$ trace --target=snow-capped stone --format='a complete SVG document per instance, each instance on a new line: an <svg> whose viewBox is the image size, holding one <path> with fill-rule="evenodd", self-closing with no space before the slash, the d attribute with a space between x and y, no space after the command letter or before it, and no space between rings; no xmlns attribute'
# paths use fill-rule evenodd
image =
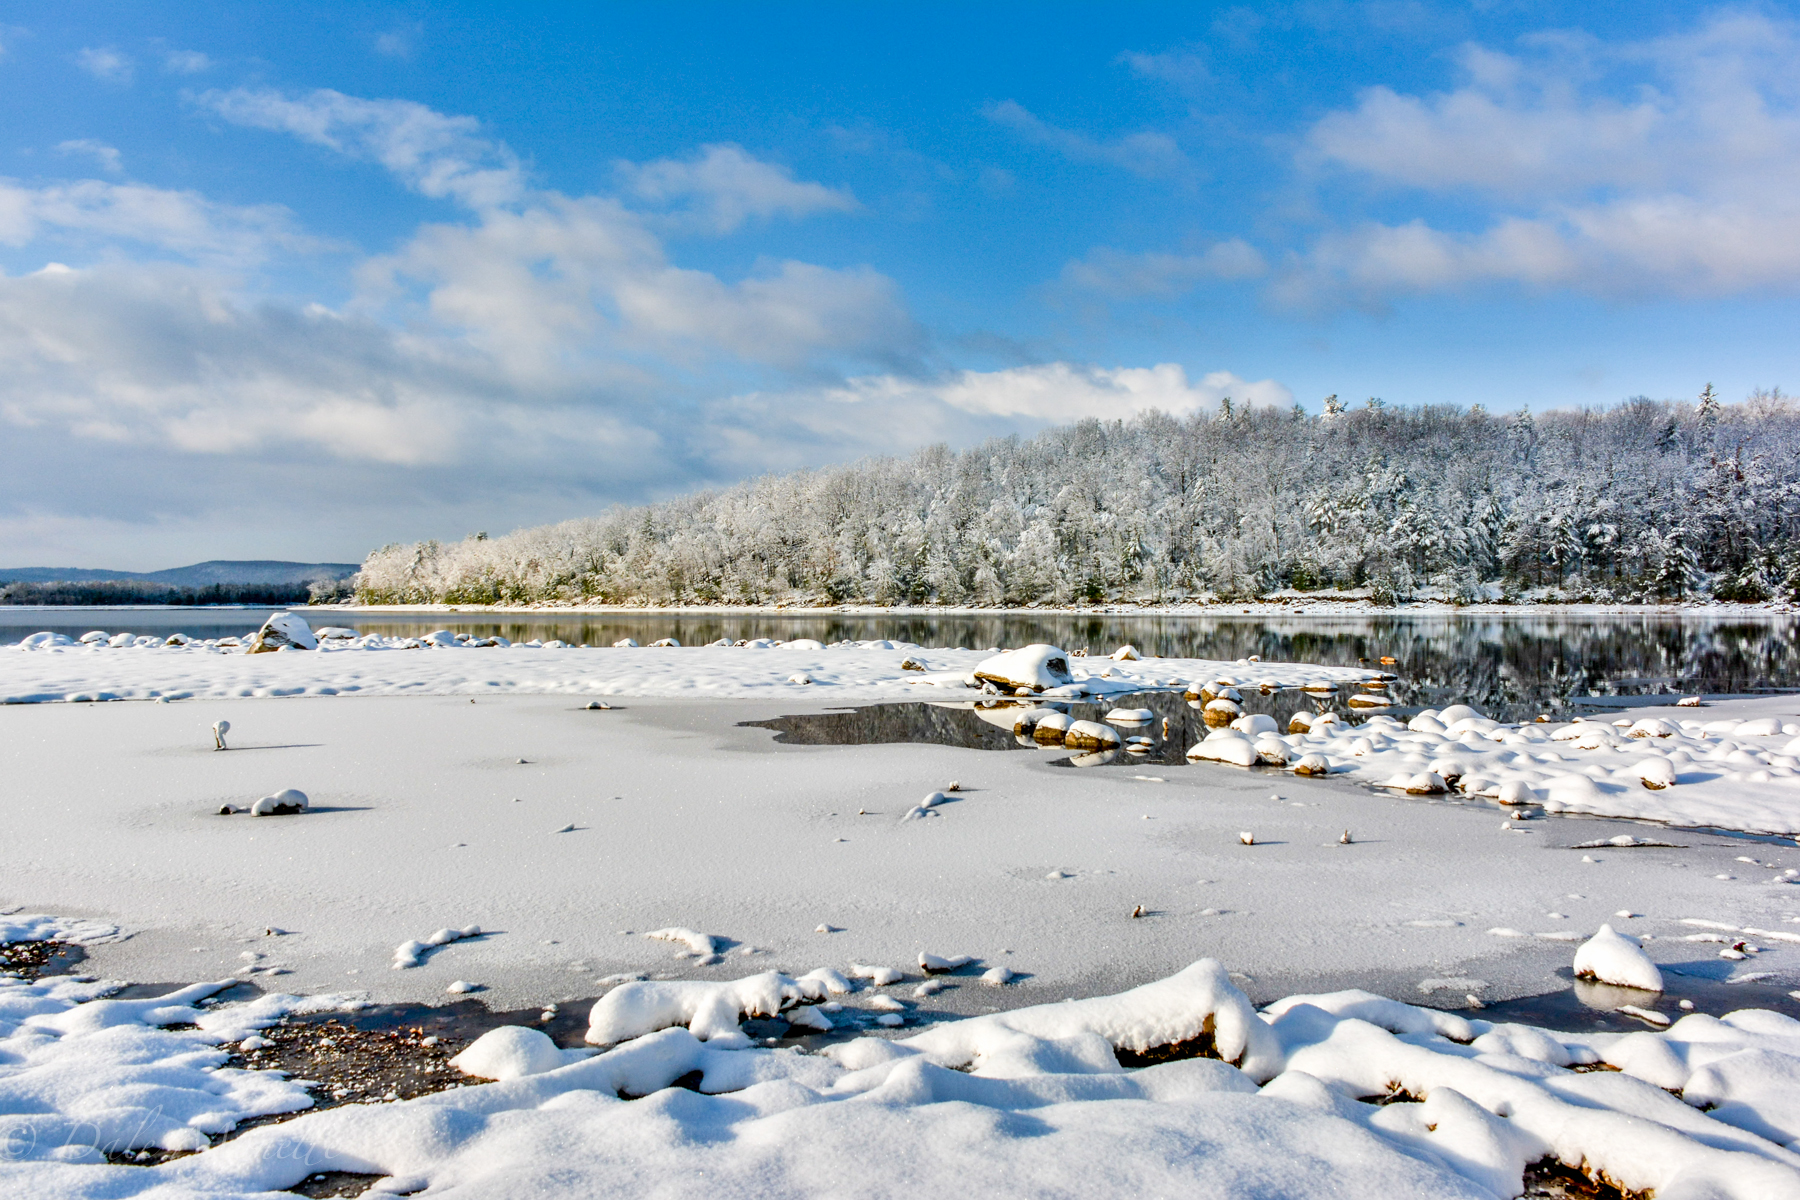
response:
<svg viewBox="0 0 1800 1200"><path fill-rule="evenodd" d="M991 682L1010 689L1028 688L1036 692L1073 683L1067 655L1059 648L1045 644L1034 644L993 656L981 662L971 674L972 683Z"/></svg>
<svg viewBox="0 0 1800 1200"><path fill-rule="evenodd" d="M613 643L613 648L638 648L639 644L633 639L628 637L619 640Z"/></svg>
<svg viewBox="0 0 1800 1200"><path fill-rule="evenodd" d="M1617 932L1608 924L1602 924L1594 937L1579 947L1574 959L1574 972L1579 977L1596 979L1601 982L1655 992L1664 990L1661 972L1644 952L1636 939Z"/></svg>
<svg viewBox="0 0 1800 1200"><path fill-rule="evenodd" d="M949 972L977 961L970 955L942 956L921 952L918 956L918 964L921 970L927 974L937 974Z"/></svg>
<svg viewBox="0 0 1800 1200"><path fill-rule="evenodd" d="M1237 730L1223 728L1212 731L1205 739L1188 750L1186 757L1192 760L1216 761L1244 767L1255 766L1258 760L1256 747L1249 738Z"/></svg>
<svg viewBox="0 0 1800 1200"><path fill-rule="evenodd" d="M285 647L304 650L315 650L318 644L315 635L305 620L292 612L277 612L270 616L252 639L246 652L252 654L276 651Z"/></svg>
<svg viewBox="0 0 1800 1200"><path fill-rule="evenodd" d="M1155 711L1145 708L1114 708L1107 713L1104 719L1109 722L1120 724L1146 724L1152 722L1155 718Z"/></svg>
<svg viewBox="0 0 1800 1200"><path fill-rule="evenodd" d="M1108 725L1099 722L1087 721L1074 721L1070 726L1064 737L1065 745L1070 748L1091 750L1117 746L1121 743L1118 733Z"/></svg>
<svg viewBox="0 0 1800 1200"><path fill-rule="evenodd" d="M308 797L301 791L289 788L261 798L251 805L248 811L252 816L275 815L292 815L305 811L308 806Z"/></svg>
<svg viewBox="0 0 1800 1200"><path fill-rule="evenodd" d="M1135 645L1126 644L1121 646L1110 655L1114 661L1138 661L1141 656Z"/></svg>

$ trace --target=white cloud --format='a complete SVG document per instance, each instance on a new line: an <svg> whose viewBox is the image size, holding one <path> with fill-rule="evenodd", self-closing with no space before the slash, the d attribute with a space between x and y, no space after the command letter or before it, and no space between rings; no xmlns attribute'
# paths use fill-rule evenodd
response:
<svg viewBox="0 0 1800 1200"><path fill-rule="evenodd" d="M95 78L114 83L129 83L133 74L134 64L129 57L111 47L91 47L80 50L76 56L76 64Z"/></svg>
<svg viewBox="0 0 1800 1200"><path fill-rule="evenodd" d="M120 152L114 147L93 139L74 139L61 142L55 148L58 153L64 155L82 155L91 157L102 169L115 174L122 170L122 162Z"/></svg>
<svg viewBox="0 0 1800 1200"><path fill-rule="evenodd" d="M1372 296L1498 281L1620 295L1716 295L1792 285L1800 268L1800 93L1790 67L1800 50L1800 26L1751 14L1721 16L1690 32L1617 46L1566 35L1530 39L1516 56L1471 46L1462 53L1464 85L1449 92L1415 97L1379 87L1365 92L1354 108L1321 119L1308 134L1309 159L1316 168L1350 171L1376 185L1485 204L1491 215L1471 229L1441 229L1422 218L1332 233L1289 265L1277 292L1302 302L1342 293Z"/></svg>
<svg viewBox="0 0 1800 1200"><path fill-rule="evenodd" d="M46 236L89 244L124 241L199 259L240 264L264 260L276 248L311 249L325 244L295 232L288 211L278 206L235 206L216 203L194 192L96 180L32 187L0 178L0 244L22 246Z"/></svg>
<svg viewBox="0 0 1800 1200"><path fill-rule="evenodd" d="M202 73L215 65L208 55L201 52L190 50L175 50L166 53L163 60L164 70L170 74L191 75Z"/></svg>
<svg viewBox="0 0 1800 1200"><path fill-rule="evenodd" d="M1268 267L1261 253L1242 239L1234 238L1216 243L1199 254L1180 254L1156 252L1126 253L1106 247L1096 247L1084 258L1066 263L1062 275L1064 283L1116 298L1155 297L1167 299L1177 297L1204 280L1232 281L1257 278L1267 274Z"/></svg>
<svg viewBox="0 0 1800 1200"><path fill-rule="evenodd" d="M480 122L473 117L445 115L417 102L395 99L369 100L322 88L295 98L273 90L236 89L202 93L197 102L235 124L284 133L356 158L373 159L419 193L435 198L450 198L476 208L509 203L523 194L524 182L520 163L507 145L482 135Z"/></svg>
<svg viewBox="0 0 1800 1200"><path fill-rule="evenodd" d="M705 230L720 234L732 232L749 219L782 216L798 217L826 211L853 211L860 206L847 189L830 188L815 182L796 180L786 167L759 161L734 144L705 145L695 159L684 161L664 159L638 165L623 161L616 165L627 192L637 200L660 206L680 206L679 214Z"/></svg>
<svg viewBox="0 0 1800 1200"><path fill-rule="evenodd" d="M795 367L818 355L889 359L910 353L918 335L891 280L867 268L836 270L798 262L771 263L737 284L669 263L660 242L638 217L612 199L541 194L517 210L489 209L475 226L429 225L403 250L367 264L364 277L371 287L397 289L412 280L425 285L428 310L438 322L460 331L516 371L535 378L565 370L570 362L652 354L684 362L695 355Z"/></svg>
<svg viewBox="0 0 1800 1200"><path fill-rule="evenodd" d="M0 277L0 497L0 509L31 528L57 528L73 498L48 511L40 497L69 493L45 473L43 455L112 466L81 500L177 491L169 476L211 478L215 490L183 493L183 503L257 514L265 525L274 500L253 499L276 477L326 507L363 495L377 514L413 512L420 522L392 534L440 533L431 510L463 511L480 495L525 520L513 497L530 496L540 518L735 478L741 468L729 448L755 442L744 410L709 402L754 378L801 379L908 362L919 336L894 283L876 271L771 259L733 281L673 263L647 217L609 196L570 197L525 187L512 153L470 121L399 101L239 92L207 94L205 107L244 124L283 131L347 155L376 160L417 191L452 198L473 209L459 222L424 224L398 251L357 264L355 297L339 312L259 295L255 264L273 254L317 249L292 228L286 209L223 206L194 193L91 180L41 188L0 181L0 244L90 251L26 276ZM695 176L660 175L668 194L755 214L842 207L842 194L804 184L735 150L731 159L700 154ZM841 457L846 442L814 442L814 462ZM434 503L398 499L415 488L432 492ZM189 526L163 512L162 529Z"/></svg>
<svg viewBox="0 0 1800 1200"><path fill-rule="evenodd" d="M1177 174L1188 166L1186 157L1174 139L1160 132L1145 131L1129 134L1110 142L1104 142L1080 133L1050 125L1011 99L986 106L985 115L992 121L1013 130L1028 140L1051 148L1075 161L1105 163L1149 179Z"/></svg>
<svg viewBox="0 0 1800 1200"><path fill-rule="evenodd" d="M1154 409L1177 414L1216 408L1227 395L1239 404L1286 406L1293 403L1293 392L1275 380L1248 381L1228 371L1213 371L1190 383L1183 366L1168 363L1146 368L1104 368L1059 362L990 372L962 371L934 383L887 375L857 378L824 393L830 399L847 404L893 401L942 405L974 415L1021 419L1048 424L1087 418L1122 419Z"/></svg>

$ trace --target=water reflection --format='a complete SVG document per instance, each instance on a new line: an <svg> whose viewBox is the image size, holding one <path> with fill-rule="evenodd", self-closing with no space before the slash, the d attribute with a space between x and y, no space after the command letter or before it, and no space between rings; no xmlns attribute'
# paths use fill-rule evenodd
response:
<svg viewBox="0 0 1800 1200"><path fill-rule="evenodd" d="M324 608L305 612L313 625L340 624L365 632L416 636L441 628L520 641L560 639L572 645L608 646L628 636L644 644L670 636L691 647L726 638L814 638L823 642L885 638L933 647L1012 647L1039 641L1101 654L1129 641L1147 654L1233 661L1249 658L1372 666L1391 656L1400 677L1391 694L1398 709L1469 703L1502 720L1571 715L1590 697L1684 693L1736 694L1800 687L1799 618L1783 615L1715 617L1705 613L1606 615L1516 613L1334 616L1330 614L1165 616L1089 615L622 614L350 613ZM7 611L0 607L0 642L45 629L77 636L91 629L160 634L180 630L196 636L244 635L258 627L267 609L80 609Z"/></svg>

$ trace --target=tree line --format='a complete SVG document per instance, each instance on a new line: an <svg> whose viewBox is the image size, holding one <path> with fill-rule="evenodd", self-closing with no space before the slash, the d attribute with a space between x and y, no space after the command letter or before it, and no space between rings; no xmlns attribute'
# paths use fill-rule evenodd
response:
<svg viewBox="0 0 1800 1200"><path fill-rule="evenodd" d="M1180 418L1155 411L1127 421L1084 420L1027 437L996 439L957 453L940 444L911 455L760 478L727 488L492 537L389 545L370 554L353 586L364 603L843 604L1066 605L1112 601L1244 600L1282 592L1365 594L1382 603L1429 595L1455 600L1650 602L1708 596L1742 602L1792 597L1800 587L1800 413L1777 388L1725 405L1709 386L1696 404L1635 398L1609 407L1497 414L1480 407L1345 405L1330 396L1322 413L1232 405Z"/></svg>
<svg viewBox="0 0 1800 1200"><path fill-rule="evenodd" d="M87 581L12 582L0 586L0 605L114 606L119 605L214 605L237 604L286 606L335 597L328 591L323 593L315 586L304 582L272 584L213 584L202 586L184 586L137 580L97 580Z"/></svg>

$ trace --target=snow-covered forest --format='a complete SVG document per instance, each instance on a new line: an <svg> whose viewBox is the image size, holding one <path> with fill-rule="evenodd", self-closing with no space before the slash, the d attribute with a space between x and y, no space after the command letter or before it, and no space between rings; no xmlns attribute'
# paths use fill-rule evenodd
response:
<svg viewBox="0 0 1800 1200"><path fill-rule="evenodd" d="M1181 418L1155 412L1127 422L1084 421L1019 438L761 478L726 489L487 538L388 545L370 555L355 583L358 600L371 603L921 603L971 605L1073 604L1112 600L1244 599L1280 591L1362 590L1381 603L1417 596L1614 601L1781 598L1800 588L1800 412L1777 390L1722 405L1709 387L1696 404L1633 399L1607 408L1495 415L1480 408L1345 406L1330 398L1324 414L1234 406Z"/></svg>

